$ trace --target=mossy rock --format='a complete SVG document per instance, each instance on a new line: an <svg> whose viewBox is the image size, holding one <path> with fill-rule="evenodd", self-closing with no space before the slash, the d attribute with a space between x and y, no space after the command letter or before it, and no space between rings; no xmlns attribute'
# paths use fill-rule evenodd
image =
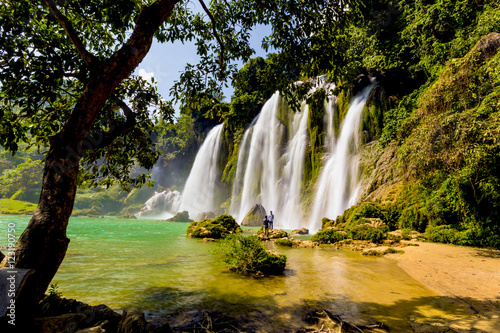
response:
<svg viewBox="0 0 500 333"><path fill-rule="evenodd" d="M271 239L276 239L288 237L288 233L286 231L279 229L268 229L269 234L268 238ZM264 228L263 226L257 231L257 235L260 237L264 237Z"/></svg>
<svg viewBox="0 0 500 333"><path fill-rule="evenodd" d="M207 219L197 222L192 222L189 226L186 231L188 237L197 238L211 238L218 239L222 238L227 235L237 233L244 232L232 216L224 214L212 219Z"/></svg>
<svg viewBox="0 0 500 333"><path fill-rule="evenodd" d="M250 210L244 218L241 223L242 226L258 226L262 225L262 222L264 218L267 214L265 208L260 204L255 204Z"/></svg>
<svg viewBox="0 0 500 333"><path fill-rule="evenodd" d="M193 222L193 220L189 219L189 213L186 211L182 211L184 212L179 212L174 216L171 218L164 220L167 222Z"/></svg>
<svg viewBox="0 0 500 333"><path fill-rule="evenodd" d="M127 214L129 213L117 216L117 218L122 219L137 219L135 215L131 214Z"/></svg>

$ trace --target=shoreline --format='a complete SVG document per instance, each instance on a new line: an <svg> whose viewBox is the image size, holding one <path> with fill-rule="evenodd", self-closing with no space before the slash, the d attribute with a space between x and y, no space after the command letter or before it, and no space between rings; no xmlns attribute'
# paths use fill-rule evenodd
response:
<svg viewBox="0 0 500 333"><path fill-rule="evenodd" d="M451 302L460 306L472 317L468 320L463 320L459 323L452 323L452 327L458 324L459 328L468 329L474 328L490 332L500 332L500 250L483 249L446 244L412 241L419 246L406 246L402 248L405 253L394 253L383 255L388 259L396 261L398 266L414 279L429 289Z"/></svg>

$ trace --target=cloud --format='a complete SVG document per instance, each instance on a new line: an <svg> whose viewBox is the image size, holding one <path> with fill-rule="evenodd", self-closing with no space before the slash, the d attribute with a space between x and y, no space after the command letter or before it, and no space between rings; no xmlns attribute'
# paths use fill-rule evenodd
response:
<svg viewBox="0 0 500 333"><path fill-rule="evenodd" d="M155 77L153 72L149 72L149 74L145 69L141 68L140 70L139 68L139 76L143 77L142 78L148 82L151 82L151 78Z"/></svg>

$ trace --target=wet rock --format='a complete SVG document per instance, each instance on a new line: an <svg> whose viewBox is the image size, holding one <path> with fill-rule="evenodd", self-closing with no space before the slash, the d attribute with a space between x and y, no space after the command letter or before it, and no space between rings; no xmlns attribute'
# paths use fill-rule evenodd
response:
<svg viewBox="0 0 500 333"><path fill-rule="evenodd" d="M255 204L250 210L244 218L241 223L242 226L261 226L264 218L267 214L265 208L260 204Z"/></svg>
<svg viewBox="0 0 500 333"><path fill-rule="evenodd" d="M214 238L210 238L206 237L205 239L204 237L202 241L205 242L213 242L216 240Z"/></svg>
<svg viewBox="0 0 500 333"><path fill-rule="evenodd" d="M171 218L164 220L167 222L193 222L193 220L189 219L189 213L186 211L182 211L184 212L179 212L174 216Z"/></svg>
<svg viewBox="0 0 500 333"><path fill-rule="evenodd" d="M162 333L172 332L170 326L167 324L163 324L162 326L156 327L150 323L146 321L144 313L140 311L132 309L124 309L121 319L119 323L117 333L145 333L149 332Z"/></svg>
<svg viewBox="0 0 500 333"><path fill-rule="evenodd" d="M34 325L36 332L42 333L65 332L71 333L77 331L84 326L85 321L87 318L84 314L78 313L68 313L57 316L38 318L34 319Z"/></svg>
<svg viewBox="0 0 500 333"><path fill-rule="evenodd" d="M122 219L137 219L135 215L128 213L126 214L117 216L117 218Z"/></svg>
<svg viewBox="0 0 500 333"><path fill-rule="evenodd" d="M211 211L206 211L208 212L203 212L197 215L197 218L196 216L195 221L200 221L206 219L215 218L216 216L216 214L215 213Z"/></svg>
<svg viewBox="0 0 500 333"><path fill-rule="evenodd" d="M262 238L266 239L275 239L288 237L288 235L284 230L273 228L275 229L269 229L268 232L268 237L264 237L264 228L262 227L257 231L257 235Z"/></svg>
<svg viewBox="0 0 500 333"><path fill-rule="evenodd" d="M306 228L300 228L302 229L297 229L292 231L290 235L292 236L297 235L307 235L309 234L309 230Z"/></svg>

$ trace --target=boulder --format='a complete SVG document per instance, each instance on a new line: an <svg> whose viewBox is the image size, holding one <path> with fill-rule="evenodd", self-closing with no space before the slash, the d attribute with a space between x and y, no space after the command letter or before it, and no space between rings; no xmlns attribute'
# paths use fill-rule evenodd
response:
<svg viewBox="0 0 500 333"><path fill-rule="evenodd" d="M164 220L167 222L193 222L193 220L189 219L189 213L186 211L182 211L184 212L179 212L174 216L171 218Z"/></svg>
<svg viewBox="0 0 500 333"><path fill-rule="evenodd" d="M291 234L291 236L298 235L307 235L309 234L309 230L306 228L300 228L302 229L297 229L292 231Z"/></svg>
<svg viewBox="0 0 500 333"><path fill-rule="evenodd" d="M200 221L206 219L214 218L216 217L215 213L211 211L206 211L208 212L203 212L197 215L197 218L196 216L195 221Z"/></svg>
<svg viewBox="0 0 500 333"><path fill-rule="evenodd" d="M186 233L188 237L197 238L210 238L219 239L229 234L235 233L239 233L244 232L232 216L225 214L212 219L207 219L197 222L193 222L187 227Z"/></svg>
<svg viewBox="0 0 500 333"><path fill-rule="evenodd" d="M255 204L250 210L244 218L242 222L241 223L242 226L261 226L264 218L267 214L265 208L260 204Z"/></svg>
<svg viewBox="0 0 500 333"><path fill-rule="evenodd" d="M286 231L279 229L273 228L275 229L268 229L268 239L276 239L288 237L288 235ZM265 237L264 236L264 228L262 227L257 231L257 235L262 238L267 238Z"/></svg>
<svg viewBox="0 0 500 333"><path fill-rule="evenodd" d="M124 309L121 319L119 323L117 333L145 333L152 332L163 333L172 332L170 327L167 323L159 327L155 327L150 323L146 321L144 313L140 311L132 309Z"/></svg>
<svg viewBox="0 0 500 333"><path fill-rule="evenodd" d="M64 332L75 332L81 328L85 324L86 316L80 313L68 313L57 316L38 318L34 318L34 327L36 331L41 333Z"/></svg>

